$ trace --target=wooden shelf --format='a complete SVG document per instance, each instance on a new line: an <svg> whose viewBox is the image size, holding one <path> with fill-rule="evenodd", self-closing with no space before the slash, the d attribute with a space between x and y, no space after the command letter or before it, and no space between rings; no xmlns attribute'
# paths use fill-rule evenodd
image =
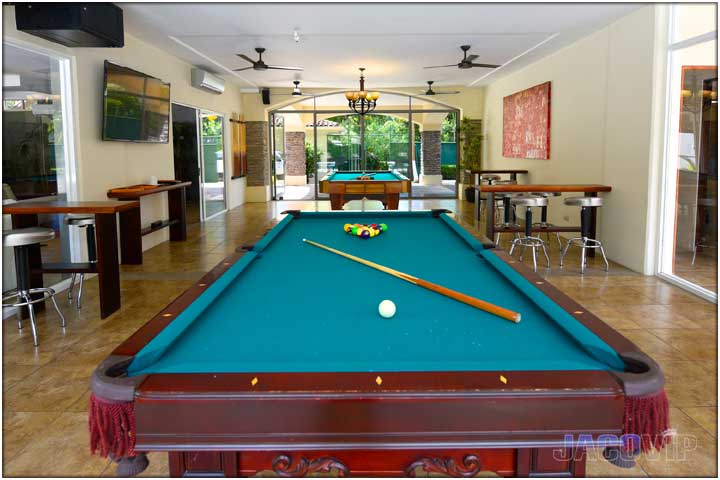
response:
<svg viewBox="0 0 720 480"><path fill-rule="evenodd" d="M97 273L97 263L81 262L76 263L66 262L61 262L57 263L43 263L41 267L37 269L33 269L33 272L48 273Z"/></svg>
<svg viewBox="0 0 720 480"><path fill-rule="evenodd" d="M180 222L177 220L166 220L161 222L161 224L153 227L151 226L141 229L141 235L144 236L175 224Z"/></svg>
<svg viewBox="0 0 720 480"><path fill-rule="evenodd" d="M108 198L115 198L121 200L136 200L143 196L152 195L179 189L183 189L192 185L192 182L174 181L164 181L154 185L148 185L142 184L110 189L107 193Z"/></svg>

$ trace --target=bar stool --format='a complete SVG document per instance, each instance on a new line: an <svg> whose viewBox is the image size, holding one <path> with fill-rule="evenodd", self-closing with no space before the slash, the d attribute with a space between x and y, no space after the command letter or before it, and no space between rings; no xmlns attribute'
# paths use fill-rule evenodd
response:
<svg viewBox="0 0 720 480"><path fill-rule="evenodd" d="M33 304L46 301L50 297L64 329L66 321L55 300L55 291L51 288L30 288L30 275L29 248L53 239L56 235L52 229L43 227L31 227L11 230L3 232L3 247L14 247L14 252L17 281L17 289L2 298L2 307L28 307L34 346L38 346L38 336L34 309ZM18 312L18 329L22 331L22 321ZM42 297L33 298L33 294L42 294ZM16 300L10 302L11 298Z"/></svg>
<svg viewBox="0 0 720 480"><path fill-rule="evenodd" d="M520 226L516 221L514 206L511 200L522 195L518 193L508 192L503 192L495 194L495 201L497 206L495 210L496 213L495 224L505 228L516 227ZM495 244L499 244L500 236L503 232L496 232ZM515 239L520 238L519 234L515 231Z"/></svg>
<svg viewBox="0 0 720 480"><path fill-rule="evenodd" d="M546 205L541 207L541 221L533 224L533 226L536 226L540 228L544 228L555 227L555 225L547 222L547 218L548 206ZM561 192L534 192L530 195L543 197L548 199L552 196L553 197L561 196ZM555 232L560 252L562 252L563 248L562 242L560 237L559 232ZM546 237L549 241L549 236L550 232L543 232L546 234Z"/></svg>
<svg viewBox="0 0 720 480"><path fill-rule="evenodd" d="M67 214L64 219L64 223L69 226L73 226L85 229L86 233L86 237L88 254L88 261L91 263L97 263L97 254L95 236L95 220L94 215L76 214ZM82 298L84 282L84 273L72 273L70 287L69 285L67 297L69 301L72 301L72 296L75 282L79 275L79 285L76 308L80 310Z"/></svg>
<svg viewBox="0 0 720 480"><path fill-rule="evenodd" d="M708 233L706 226L707 224L705 220L707 215L707 210L711 208L717 209L718 203L718 198L699 198L697 201L697 205L700 228L700 238L694 241L693 254L691 264L693 266L695 265L698 248L704 249L708 248L717 249L717 243L713 244L708 242ZM710 217L715 217L716 213Z"/></svg>
<svg viewBox="0 0 720 480"><path fill-rule="evenodd" d="M501 180L501 176L494 174L483 174L481 175L480 176L480 181L481 183L485 182L489 185L495 184L493 183Z"/></svg>
<svg viewBox="0 0 720 480"><path fill-rule="evenodd" d="M485 205L486 200L483 196L482 191L482 185L493 185L497 181L502 178L498 175L484 174L479 176L479 180L480 190L476 189L476 197L475 201L476 207L476 213L475 218L479 220L485 211L486 210Z"/></svg>
<svg viewBox="0 0 720 480"><path fill-rule="evenodd" d="M581 273L584 273L586 266L586 249L591 248L600 249L605 265L605 271L609 271L609 266L601 241L589 237L593 209L603 206L603 199L599 197L592 197L578 196L576 197L569 197L564 200L565 205L581 207L581 237L575 237L568 240L560 258L560 265L562 268L564 258L570 246L574 243L581 247Z"/></svg>
<svg viewBox="0 0 720 480"><path fill-rule="evenodd" d="M516 246L520 246L520 259L522 262L522 256L525 248L531 248L533 257L533 270L537 272L537 250L541 248L546 259L548 268L550 268L550 261L545 247L545 243L541 238L532 236L532 207L542 207L547 206L548 201L546 197L530 196L521 196L510 199L512 206L527 206L524 226L525 230L525 236L514 239L508 255L512 255Z"/></svg>

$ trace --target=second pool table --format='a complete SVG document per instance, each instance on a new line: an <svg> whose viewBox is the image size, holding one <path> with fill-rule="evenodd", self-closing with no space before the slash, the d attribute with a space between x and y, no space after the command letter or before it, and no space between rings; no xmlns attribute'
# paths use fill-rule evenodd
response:
<svg viewBox="0 0 720 480"><path fill-rule="evenodd" d="M390 171L350 171L332 172L321 179L319 185L320 193L326 193L330 195L331 205L332 210L341 210L346 201L356 199L365 198L382 200L387 210L398 210L400 194L410 192L410 180L395 169ZM371 180L359 180L364 175L371 175Z"/></svg>
<svg viewBox="0 0 720 480"><path fill-rule="evenodd" d="M92 448L120 460L120 475L134 474L146 467L145 452L169 451L171 475L251 475L267 471L280 476L327 472L339 475L415 475L418 471L467 476L487 469L505 475L584 475L586 447L602 446L616 464L633 463L630 455L618 455L628 436L647 432L648 445L661 446L667 424L663 377L656 363L624 337L526 267L469 234L444 211L411 212L291 212L255 245L241 249L217 266L112 352L93 374L90 421ZM520 312L523 320L516 324L304 243L304 237ZM365 240L345 233L345 223L386 223L387 232ZM389 320L378 315L378 303L391 298L397 305L397 314Z"/></svg>

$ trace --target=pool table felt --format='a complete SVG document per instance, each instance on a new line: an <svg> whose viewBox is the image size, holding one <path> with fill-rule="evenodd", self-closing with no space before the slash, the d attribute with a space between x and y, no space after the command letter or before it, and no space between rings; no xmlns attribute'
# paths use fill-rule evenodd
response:
<svg viewBox="0 0 720 480"><path fill-rule="evenodd" d="M354 372L393 371L474 371L563 370L623 370L623 361L608 345L472 237L444 213L435 219L429 212L332 212L324 213L302 213L297 219L290 215L281 222L136 355L128 370L129 376L151 373ZM520 312L523 320L516 324L302 242L304 237ZM366 241L343 232L344 223L386 223L389 231ZM397 304L397 314L389 320L378 315L378 304L386 298Z"/></svg>
<svg viewBox="0 0 720 480"><path fill-rule="evenodd" d="M361 172L337 172L332 175L329 179L329 181L359 181L358 177L364 174ZM372 180L381 181L398 181L403 180L392 172L380 172L376 173L372 172L369 172L364 175L372 175ZM368 180L362 180L365 181L370 181Z"/></svg>

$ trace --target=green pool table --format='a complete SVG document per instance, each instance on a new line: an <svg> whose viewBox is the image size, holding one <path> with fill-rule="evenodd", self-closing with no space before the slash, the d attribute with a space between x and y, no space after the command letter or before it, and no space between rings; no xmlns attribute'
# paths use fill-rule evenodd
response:
<svg viewBox="0 0 720 480"><path fill-rule="evenodd" d="M326 472L342 475L413 475L419 472L466 474L490 469L503 475L584 475L586 447L603 445L610 461L632 463L632 454L613 458L626 443L622 436L637 434L627 420L629 404L643 415L656 415L635 398L667 408L662 375L656 363L624 337L526 267L469 234L443 210L414 212L291 212L254 245L231 255L112 352L93 374L90 422L93 449L119 460L122 474L136 473L146 467L145 452L169 451L171 475L251 475L268 470L281 476ZM522 321L516 324L302 242L304 237L522 313ZM365 240L343 232L345 223L387 223L388 231ZM389 298L398 306L394 318L380 317L377 304ZM651 441L664 431L664 422Z"/></svg>
<svg viewBox="0 0 720 480"><path fill-rule="evenodd" d="M410 180L395 169L391 171L353 171L331 172L321 179L319 185L320 193L326 193L330 195L331 205L332 210L341 210L346 201L356 199L365 198L382 200L387 210L398 210L400 193L408 193L410 189ZM364 175L372 176L370 180L359 180Z"/></svg>

